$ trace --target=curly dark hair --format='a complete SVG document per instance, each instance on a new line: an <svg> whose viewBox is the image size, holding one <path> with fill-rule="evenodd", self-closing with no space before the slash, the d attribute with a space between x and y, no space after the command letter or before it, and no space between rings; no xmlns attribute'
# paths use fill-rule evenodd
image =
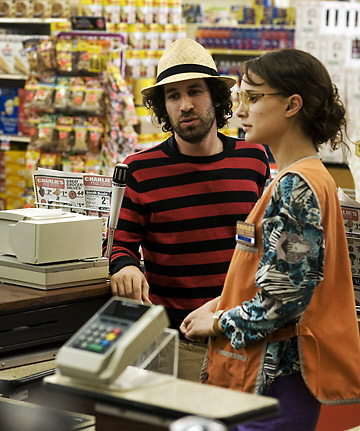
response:
<svg viewBox="0 0 360 431"><path fill-rule="evenodd" d="M217 128L220 129L224 127L232 116L232 105L231 90L222 80L211 78L205 78L215 110ZM163 84L154 88L150 95L146 96L143 96L143 103L146 108L152 111L159 125L162 125L162 129L164 132L173 131L166 109L165 104L164 89Z"/></svg>
<svg viewBox="0 0 360 431"><path fill-rule="evenodd" d="M336 149L342 144L347 145L344 139L347 135L346 112L344 105L339 96L338 90L324 65L315 57L309 53L295 49L283 49L278 51L270 52L242 63L241 68L241 73L244 80L251 85L262 85L252 81L249 72L261 77L267 84L285 95L299 94L303 100L303 105L299 113L303 129L307 135L311 137L316 150L322 144L329 142L332 149Z"/></svg>

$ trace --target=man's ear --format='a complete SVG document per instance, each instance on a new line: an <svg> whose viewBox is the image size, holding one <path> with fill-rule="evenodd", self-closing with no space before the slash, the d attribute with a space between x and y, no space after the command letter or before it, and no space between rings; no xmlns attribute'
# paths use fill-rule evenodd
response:
<svg viewBox="0 0 360 431"><path fill-rule="evenodd" d="M286 108L286 114L289 118L290 117L297 114L300 110L301 109L303 104L303 100L301 96L298 94L294 94L288 98L288 104Z"/></svg>

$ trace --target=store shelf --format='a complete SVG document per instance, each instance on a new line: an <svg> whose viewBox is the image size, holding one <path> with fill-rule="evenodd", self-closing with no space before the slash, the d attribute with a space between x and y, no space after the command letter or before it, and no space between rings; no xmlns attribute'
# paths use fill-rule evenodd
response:
<svg viewBox="0 0 360 431"><path fill-rule="evenodd" d="M27 76L25 75L20 75L4 74L0 74L0 80L16 80L23 81L27 79Z"/></svg>
<svg viewBox="0 0 360 431"><path fill-rule="evenodd" d="M64 18L0 18L0 24L49 24L57 22L68 22L68 19Z"/></svg>
<svg viewBox="0 0 360 431"><path fill-rule="evenodd" d="M19 142L28 143L32 140L31 139L29 136L11 135L1 135L0 133L0 141L4 141L9 142L7 141L14 142Z"/></svg>
<svg viewBox="0 0 360 431"><path fill-rule="evenodd" d="M260 50L249 50L219 49L207 48L211 55L229 55L250 56L258 56L268 51Z"/></svg>
<svg viewBox="0 0 360 431"><path fill-rule="evenodd" d="M223 29L226 28L253 29L276 29L295 30L295 25L279 24L244 24L236 22L228 21L223 21L218 23L204 22L190 23L186 23L187 28L193 31L199 28L207 28L211 27L212 29L221 28Z"/></svg>

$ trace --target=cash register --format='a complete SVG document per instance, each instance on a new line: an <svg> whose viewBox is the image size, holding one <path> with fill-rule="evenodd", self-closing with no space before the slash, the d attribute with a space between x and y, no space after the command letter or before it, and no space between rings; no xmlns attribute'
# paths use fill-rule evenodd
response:
<svg viewBox="0 0 360 431"><path fill-rule="evenodd" d="M95 282L104 282L108 276L108 259L102 257L102 219L64 211L60 209L32 208L9 210L0 211L0 236L2 240L0 244L0 281L38 289L54 289Z"/></svg>
<svg viewBox="0 0 360 431"><path fill-rule="evenodd" d="M0 292L2 299L0 306L0 370L16 366L54 358L61 343L68 339L110 296L110 288L108 280L108 259L101 256L102 250L102 219L64 211L60 209L28 208L24 209L0 211Z"/></svg>

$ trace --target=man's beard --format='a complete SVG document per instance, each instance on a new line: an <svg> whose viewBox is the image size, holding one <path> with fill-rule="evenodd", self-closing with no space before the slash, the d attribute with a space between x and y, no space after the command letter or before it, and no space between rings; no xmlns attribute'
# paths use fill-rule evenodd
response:
<svg viewBox="0 0 360 431"><path fill-rule="evenodd" d="M200 123L199 125L186 127L182 127L180 122L177 120L176 124L170 119L171 124L174 130L180 138L189 143L195 144L201 142L209 133L216 119L215 111L213 107L210 107L205 113L203 117L200 116L191 112L186 115L189 117L196 115ZM181 116L182 119L186 118L186 116Z"/></svg>

